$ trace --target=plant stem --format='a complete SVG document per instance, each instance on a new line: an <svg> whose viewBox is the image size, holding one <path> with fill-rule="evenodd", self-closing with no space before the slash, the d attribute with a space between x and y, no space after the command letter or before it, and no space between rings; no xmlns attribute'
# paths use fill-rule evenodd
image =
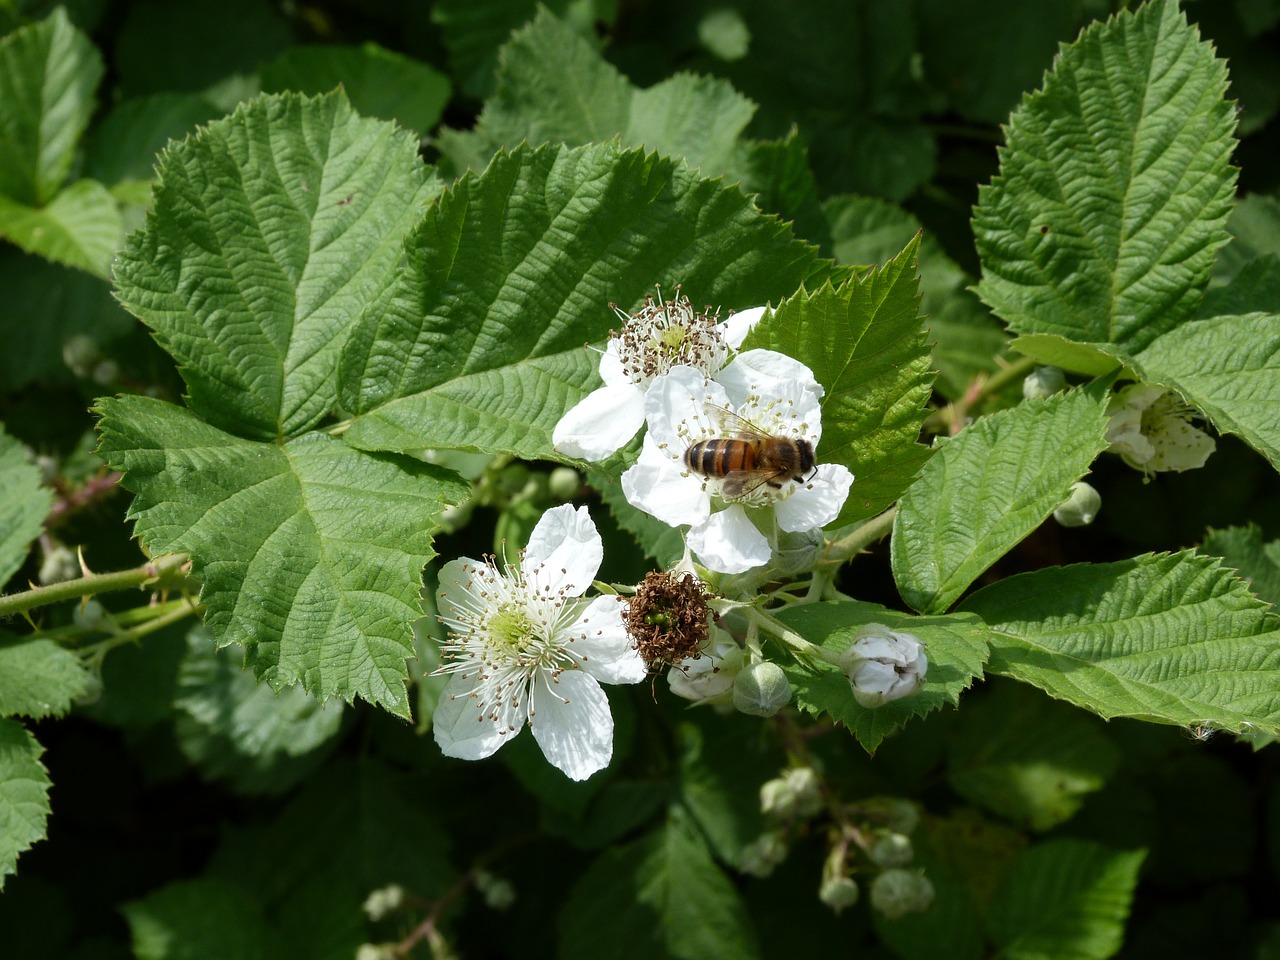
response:
<svg viewBox="0 0 1280 960"><path fill-rule="evenodd" d="M824 551L821 562L838 564L847 561L890 533L898 507L894 505L829 544Z"/></svg>
<svg viewBox="0 0 1280 960"><path fill-rule="evenodd" d="M116 590L145 587L167 581L176 584L183 581L188 558L182 554L167 554L149 561L139 567L129 570L98 574L92 573L78 579L42 586L33 587L29 590L0 597L0 619L59 602Z"/></svg>

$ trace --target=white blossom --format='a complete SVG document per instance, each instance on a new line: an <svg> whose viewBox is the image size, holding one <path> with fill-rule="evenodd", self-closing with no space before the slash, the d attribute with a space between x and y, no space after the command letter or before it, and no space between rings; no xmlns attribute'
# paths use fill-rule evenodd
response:
<svg viewBox="0 0 1280 960"><path fill-rule="evenodd" d="M611 336L600 359L599 372L605 385L593 391L564 415L553 430L553 447L561 453L594 461L605 459L628 442L644 423L644 398L651 385L677 365L693 366L707 376L715 376L724 366L732 350L736 350L767 308L760 306L732 314L722 323L714 315L695 310L688 298L678 292L673 300L647 298L645 305L631 316L614 307L623 324L622 331Z"/></svg>
<svg viewBox="0 0 1280 960"><path fill-rule="evenodd" d="M855 700L864 707L871 708L914 694L924 682L927 670L927 658L924 645L914 634L893 630L883 624L869 623L859 629L852 644L842 655L842 667L850 682Z"/></svg>
<svg viewBox="0 0 1280 960"><path fill-rule="evenodd" d="M817 529L836 519L848 495L854 476L842 465L821 463L817 450L821 434L821 387L806 366L787 356L767 350L753 350L740 354L712 381L692 367L677 366L650 388L644 400L648 431L638 462L624 473L621 486L629 502L672 526L689 525L688 545L707 568L727 573L739 573L770 561L776 529L792 533ZM704 476L689 470L684 461L686 451L697 442L730 437L743 419L762 434L806 443L819 461L811 474L798 479L783 476L741 491L726 491L724 478Z"/></svg>
<svg viewBox="0 0 1280 960"><path fill-rule="evenodd" d="M1178 472L1201 467L1216 447L1214 439L1191 423L1195 412L1171 392L1155 384L1135 383L1120 390L1110 400L1107 410L1110 419L1106 435L1110 451L1119 455L1130 466L1147 474L1168 471Z"/></svg>
<svg viewBox="0 0 1280 960"><path fill-rule="evenodd" d="M726 703L730 700L736 677L745 664L745 651L724 631L713 627L707 644L700 656L685 659L668 670L667 679L672 692L682 698L696 702Z"/></svg>
<svg viewBox="0 0 1280 960"><path fill-rule="evenodd" d="M495 559L450 561L441 571L438 604L441 621L450 631L437 672L451 676L433 715L435 741L447 756L475 760L490 756L528 724L547 759L571 778L580 781L608 765L612 754L613 722L601 683L637 683L646 677L646 668L625 630L622 604L612 596L582 599L602 563L603 543L586 509L563 505L547 511L536 525L518 567L507 563L500 572Z"/></svg>

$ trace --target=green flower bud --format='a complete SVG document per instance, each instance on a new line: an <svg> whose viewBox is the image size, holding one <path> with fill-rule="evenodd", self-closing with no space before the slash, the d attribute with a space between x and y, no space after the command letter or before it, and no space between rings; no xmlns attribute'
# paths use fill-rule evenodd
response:
<svg viewBox="0 0 1280 960"><path fill-rule="evenodd" d="M476 886L484 898L486 905L494 910L505 911L514 903L516 895L514 886L510 881L496 876L486 871L482 870L477 873L475 880Z"/></svg>
<svg viewBox="0 0 1280 960"><path fill-rule="evenodd" d="M1086 482L1078 481L1072 485L1068 499L1054 510L1053 517L1063 527L1078 527L1090 524L1096 516L1101 506L1101 497L1097 490Z"/></svg>
<svg viewBox="0 0 1280 960"><path fill-rule="evenodd" d="M576 470L565 466L560 466L552 470L548 479L548 489L551 497L558 502L568 502L578 495L582 484L581 476Z"/></svg>
<svg viewBox="0 0 1280 960"><path fill-rule="evenodd" d="M819 899L837 914L857 903L860 893L858 885L851 877L843 876L824 879L820 886Z"/></svg>
<svg viewBox="0 0 1280 960"><path fill-rule="evenodd" d="M404 901L404 891L402 887L394 883L385 887L373 890L367 897L362 906L365 913L371 920L376 921L382 920L401 907Z"/></svg>
<svg viewBox="0 0 1280 960"><path fill-rule="evenodd" d="M809 767L788 769L781 777L767 781L760 787L760 801L762 813L780 819L788 819L794 817L808 818L822 809L820 781L815 771Z"/></svg>
<svg viewBox="0 0 1280 960"><path fill-rule="evenodd" d="M741 872L761 878L769 876L786 858L788 851L787 845L783 837L776 833L765 833L743 848L740 855L739 868Z"/></svg>
<svg viewBox="0 0 1280 960"><path fill-rule="evenodd" d="M733 691L733 702L736 709L749 715L770 718L790 702L792 694L791 686L781 668L775 663L765 661L750 665L740 672L734 682Z"/></svg>
<svg viewBox="0 0 1280 960"><path fill-rule="evenodd" d="M1059 368L1051 366L1042 366L1037 368L1024 379L1022 385L1024 399L1041 399L1065 389L1066 385L1065 373Z"/></svg>
<svg viewBox="0 0 1280 960"><path fill-rule="evenodd" d="M868 857L877 865L883 868L904 867L914 859L913 845L910 838L904 834L890 831L882 831L875 835L867 850Z"/></svg>
<svg viewBox="0 0 1280 960"><path fill-rule="evenodd" d="M935 894L932 884L921 871L896 868L883 871L872 881L870 892L870 901L873 907L889 919L898 919L908 914L925 910L932 904Z"/></svg>

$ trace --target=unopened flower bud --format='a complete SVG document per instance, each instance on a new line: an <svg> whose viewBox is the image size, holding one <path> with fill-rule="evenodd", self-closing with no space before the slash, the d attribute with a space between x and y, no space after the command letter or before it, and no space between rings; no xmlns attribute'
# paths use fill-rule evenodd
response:
<svg viewBox="0 0 1280 960"><path fill-rule="evenodd" d="M765 814L780 819L795 817L805 818L814 815L822 808L821 785L816 773L810 766L788 769L781 777L767 781L760 788L761 811Z"/></svg>
<svg viewBox="0 0 1280 960"><path fill-rule="evenodd" d="M1029 400L1046 398L1066 388L1066 380L1064 372L1059 368L1051 366L1038 367L1024 378L1022 388L1024 398Z"/></svg>
<svg viewBox="0 0 1280 960"><path fill-rule="evenodd" d="M39 584L46 585L63 582L77 578L81 572L76 553L65 545L59 543L54 545L44 553L38 574Z"/></svg>
<svg viewBox="0 0 1280 960"><path fill-rule="evenodd" d="M530 470L526 465L520 462L514 462L504 466L498 475L496 483L498 489L503 495L510 497L520 493L526 485L530 478Z"/></svg>
<svg viewBox="0 0 1280 960"><path fill-rule="evenodd" d="M1053 517L1063 527L1078 527L1090 524L1096 516L1101 506L1101 497L1097 490L1086 482L1078 481L1072 485L1068 499L1054 510Z"/></svg>
<svg viewBox="0 0 1280 960"><path fill-rule="evenodd" d="M870 890L870 901L873 907L889 919L897 919L908 914L925 910L932 904L935 894L933 886L920 870L895 869L884 870L872 882Z"/></svg>
<svg viewBox="0 0 1280 960"><path fill-rule="evenodd" d="M560 466L552 470L548 479L548 489L551 496L558 502L568 502L578 495L582 485L581 476L576 470L565 466Z"/></svg>
<svg viewBox="0 0 1280 960"><path fill-rule="evenodd" d="M733 688L733 702L736 709L745 714L762 717L771 717L790 702L792 694L791 686L782 669L775 663L764 661L749 666L740 672L735 680Z"/></svg>
<svg viewBox="0 0 1280 960"><path fill-rule="evenodd" d="M482 870L477 873L475 880L476 888L483 896L487 906L494 910L505 911L514 903L516 895L514 886L510 881L496 876L486 870Z"/></svg>
<svg viewBox="0 0 1280 960"><path fill-rule="evenodd" d="M767 877L785 860L788 850L784 837L776 833L765 833L744 847L739 858L739 869L744 873L761 878Z"/></svg>
<svg viewBox="0 0 1280 960"><path fill-rule="evenodd" d="M682 698L697 702L725 702L729 700L735 679L744 664L744 652L728 635L722 635L709 649L704 651L701 655L672 666L667 673L668 682L672 692Z"/></svg>
<svg viewBox="0 0 1280 960"><path fill-rule="evenodd" d="M883 868L904 867L914 859L914 851L911 839L904 834L890 831L883 831L874 836L867 849L867 855L875 864Z"/></svg>
<svg viewBox="0 0 1280 960"><path fill-rule="evenodd" d="M62 348L63 361L72 372L81 377L88 377L102 356L99 346L92 338L84 334L76 334L65 341Z"/></svg>
<svg viewBox="0 0 1280 960"><path fill-rule="evenodd" d="M90 599L76 607L73 613L73 620L78 627L89 630L99 630L108 628L108 616L106 610L101 603L94 599Z"/></svg>
<svg viewBox="0 0 1280 960"><path fill-rule="evenodd" d="M849 876L838 876L824 879L820 886L818 898L836 914L856 904L860 895L858 884Z"/></svg>
<svg viewBox="0 0 1280 960"><path fill-rule="evenodd" d="M854 641L842 656L842 668L850 680L855 700L864 707L875 708L887 702L913 695L923 683L927 669L927 659L923 643L913 634L892 630L883 624L871 623L863 626L855 636Z"/></svg>
<svg viewBox="0 0 1280 960"><path fill-rule="evenodd" d="M366 915L373 921L380 921L401 907L404 901L404 889L395 883L387 886L373 890L367 897L362 906Z"/></svg>

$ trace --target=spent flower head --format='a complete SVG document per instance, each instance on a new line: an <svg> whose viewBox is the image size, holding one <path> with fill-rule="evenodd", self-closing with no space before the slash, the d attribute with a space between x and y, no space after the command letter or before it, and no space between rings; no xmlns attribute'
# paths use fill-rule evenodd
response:
<svg viewBox="0 0 1280 960"><path fill-rule="evenodd" d="M1125 463L1149 476L1152 472L1185 471L1203 466L1216 447L1214 439L1192 424L1198 415L1191 407L1165 388L1154 384L1134 383L1120 390L1110 398L1107 410L1110 419L1106 435L1110 451L1121 456Z"/></svg>
<svg viewBox="0 0 1280 960"><path fill-rule="evenodd" d="M642 658L651 669L662 664L679 664L687 658L698 657L709 635L711 613L707 601L707 591L701 580L693 572L673 573L651 570L639 584L633 597L629 600L624 618L630 635Z"/></svg>
<svg viewBox="0 0 1280 960"><path fill-rule="evenodd" d="M723 323L710 307L696 310L677 284L675 299L667 300L649 295L640 309L633 314L624 313L615 303L610 305L623 324L621 331L611 332L598 369L604 384L568 411L553 429L553 445L558 452L594 461L603 460L627 443L644 424L644 398L653 383L678 366L692 367L706 376L716 376L766 309L762 306L732 314Z"/></svg>
<svg viewBox="0 0 1280 960"><path fill-rule="evenodd" d="M450 630L437 673L451 677L433 714L434 739L447 756L473 760L488 757L528 724L548 761L578 781L607 766L612 754L613 721L601 683L635 683L646 677L645 665L626 633L621 602L615 597L582 598L601 565L603 543L585 507L576 509L566 504L546 511L535 527L518 566L505 563L500 571L495 558L453 560L441 570L438 602L441 622Z"/></svg>

